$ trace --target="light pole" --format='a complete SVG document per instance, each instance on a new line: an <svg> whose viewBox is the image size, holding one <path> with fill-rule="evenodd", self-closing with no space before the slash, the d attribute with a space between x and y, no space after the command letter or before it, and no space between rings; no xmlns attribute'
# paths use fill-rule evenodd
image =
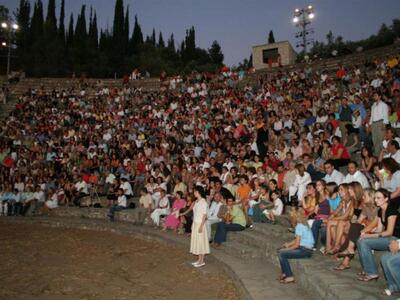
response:
<svg viewBox="0 0 400 300"><path fill-rule="evenodd" d="M314 19L315 15L313 6L309 5L307 8L299 9L295 9L294 14L293 21L296 25L296 26L301 28L300 32L296 33L296 38L301 38L301 41L296 44L296 47L303 47L305 55L307 52L307 45L311 44L313 41L313 39L308 39L307 36L315 32L312 28L307 28L308 25L310 25L312 20Z"/></svg>
<svg viewBox="0 0 400 300"><path fill-rule="evenodd" d="M7 64L7 78L10 74L11 60L11 54L12 38L12 34L18 30L19 29L19 25L15 23L10 23L4 22L2 23L1 24L1 28L7 31L8 35L8 42L3 42L2 45L8 47Z"/></svg>

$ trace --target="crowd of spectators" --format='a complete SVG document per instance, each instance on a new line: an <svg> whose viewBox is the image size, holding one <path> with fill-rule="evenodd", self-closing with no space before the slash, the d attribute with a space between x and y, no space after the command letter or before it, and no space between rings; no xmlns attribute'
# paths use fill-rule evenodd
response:
<svg viewBox="0 0 400 300"><path fill-rule="evenodd" d="M238 88L243 75L225 71L215 76L197 73L174 77L158 92L148 93L126 87L122 89L99 88L94 95L81 90L55 90L49 95L32 89L19 99L15 109L7 119L1 122L0 153L1 213L9 216L45 213L60 206L83 206L95 197L104 196L108 199L111 221L117 211L133 207L139 223L150 222L160 228L190 233L195 199L193 195L196 186L203 186L209 206L206 225L208 238L218 248L226 241L228 232L244 230L259 222L275 224L277 218L288 206L301 207L292 213L296 238L280 250L283 284L294 281L287 258L310 257L314 248L321 244L323 253L345 258L336 271L348 269L357 248L364 273L357 278L362 281L376 280L378 275L371 250L392 251L381 258L388 285L387 294L400 291L399 247L400 229L399 203L400 195L400 120L400 67L397 56L389 56L352 66L339 66L336 73L314 68L311 64L302 69L286 71L280 69L257 78L257 82Z"/></svg>

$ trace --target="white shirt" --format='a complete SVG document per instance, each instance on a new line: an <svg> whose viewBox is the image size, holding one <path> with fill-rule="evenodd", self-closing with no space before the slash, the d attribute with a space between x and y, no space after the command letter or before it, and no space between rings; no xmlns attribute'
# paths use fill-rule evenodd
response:
<svg viewBox="0 0 400 300"><path fill-rule="evenodd" d="M203 198L196 201L194 206L193 209L193 222L196 223L201 223L202 221L203 215L206 214L207 216L208 206L208 205L205 199L204 200Z"/></svg>
<svg viewBox="0 0 400 300"><path fill-rule="evenodd" d="M164 197L160 199L159 204L159 208L164 209L169 209L170 205L169 200L167 196L164 196Z"/></svg>
<svg viewBox="0 0 400 300"><path fill-rule="evenodd" d="M221 206L222 206L222 203L220 202L212 201L212 202L208 211L207 218L207 219L212 220L219 220L219 218L217 216Z"/></svg>
<svg viewBox="0 0 400 300"><path fill-rule="evenodd" d="M110 173L106 178L105 183L112 184L116 178L116 176L114 174Z"/></svg>
<svg viewBox="0 0 400 300"><path fill-rule="evenodd" d="M352 176L349 172L349 174L347 174L344 180L344 183L359 182L361 185L363 189L369 188L370 186L368 180L364 174L361 171L357 170Z"/></svg>
<svg viewBox="0 0 400 300"><path fill-rule="evenodd" d="M326 183L333 182L334 182L338 185L339 185L343 182L345 178L343 174L335 169L333 171L331 175L325 174L327 175L323 178Z"/></svg>
<svg viewBox="0 0 400 300"><path fill-rule="evenodd" d="M397 150L395 154L390 154L390 153L386 155L385 156L385 157L389 157L393 158L396 162L400 164L400 150Z"/></svg>
<svg viewBox="0 0 400 300"><path fill-rule="evenodd" d="M87 194L89 194L88 189L87 183L83 180L79 182L78 181L75 185L75 188L80 192Z"/></svg>
<svg viewBox="0 0 400 300"><path fill-rule="evenodd" d="M381 99L379 102L375 102L372 106L371 111L371 116L369 124L371 124L378 121L383 121L384 124L389 124L389 119L388 121L389 114L388 105L384 102Z"/></svg>
<svg viewBox="0 0 400 300"><path fill-rule="evenodd" d="M43 191L42 190L38 192L35 192L33 195L33 199L37 199L39 203L40 202L43 202L41 203L45 202L45 195Z"/></svg>
<svg viewBox="0 0 400 300"><path fill-rule="evenodd" d="M296 177L293 185L297 187L302 186L306 186L307 184L312 182L310 174L308 172L304 172L304 174L305 175L301 176L298 174L296 174Z"/></svg>
<svg viewBox="0 0 400 300"><path fill-rule="evenodd" d="M125 195L121 195L123 196L119 196L117 202L118 206L127 207L127 199Z"/></svg>
<svg viewBox="0 0 400 300"><path fill-rule="evenodd" d="M123 182L120 186L120 188L124 190L124 194L129 196L132 195L133 195L133 193L131 185L128 181Z"/></svg>

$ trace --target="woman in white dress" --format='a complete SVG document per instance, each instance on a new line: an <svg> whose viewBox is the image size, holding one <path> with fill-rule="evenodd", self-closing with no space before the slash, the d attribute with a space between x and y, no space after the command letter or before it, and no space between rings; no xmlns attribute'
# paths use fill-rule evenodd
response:
<svg viewBox="0 0 400 300"><path fill-rule="evenodd" d="M208 204L205 198L205 193L203 187L199 186L195 187L194 195L196 199L193 209L193 221L191 237L190 253L198 256L198 260L192 263L193 266L197 268L201 267L205 265L204 258L205 254L209 254L210 250L208 238L207 228L205 225L207 214L208 208Z"/></svg>

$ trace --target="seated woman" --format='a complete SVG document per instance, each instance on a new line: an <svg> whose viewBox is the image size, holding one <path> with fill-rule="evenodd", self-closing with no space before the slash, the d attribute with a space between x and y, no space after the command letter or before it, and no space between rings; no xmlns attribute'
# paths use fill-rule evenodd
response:
<svg viewBox="0 0 400 300"><path fill-rule="evenodd" d="M363 271L358 278L359 281L363 281L365 282L373 280L377 280L379 276L377 268L375 263L373 251L384 251L388 249L391 241L400 238L400 213L396 204L396 203L390 201L390 192L385 189L378 189L375 194L375 202L378 208L378 217L373 221L371 226L377 226L383 230L379 233L362 233L357 243L358 250L360 261Z"/></svg>
<svg viewBox="0 0 400 300"><path fill-rule="evenodd" d="M326 185L325 180L321 179L316 181L317 199L317 204L314 210L314 220L311 227L316 246L318 242L319 238L319 233L320 229L323 224L323 222L327 220L331 212L328 197L329 199L329 192Z"/></svg>
<svg viewBox="0 0 400 300"><path fill-rule="evenodd" d="M58 207L58 197L54 190L55 189L50 189L47 196L47 200L42 207L42 213L47 213L52 210Z"/></svg>
<svg viewBox="0 0 400 300"><path fill-rule="evenodd" d="M339 169L340 167L345 166L349 163L350 159L350 157L349 153L347 149L341 141L340 137L336 136L333 136L332 141L332 147L331 149L332 159L335 169Z"/></svg>
<svg viewBox="0 0 400 300"><path fill-rule="evenodd" d="M375 205L375 191L372 189L368 189L364 191L361 205L362 209L361 213L356 222L351 224L348 235L344 244L347 245L346 249L338 254L338 257L343 259L342 263L333 269L339 271L351 268L350 267L350 261L354 256L356 244L361 234L369 233L373 233L376 227L373 223L377 216L377 209Z"/></svg>
<svg viewBox="0 0 400 300"><path fill-rule="evenodd" d="M306 215L308 218L314 214L315 208L317 204L317 195L316 184L314 183L308 183L306 187L306 196L304 197L304 201L302 202L302 206L304 210Z"/></svg>
<svg viewBox="0 0 400 300"><path fill-rule="evenodd" d="M166 218L163 228L164 231L168 228L172 229L176 232L178 228L181 223L180 218L180 211L186 206L186 202L183 198L183 194L182 191L177 191L176 194L176 198L172 206L172 210L171 212Z"/></svg>
<svg viewBox="0 0 400 300"><path fill-rule="evenodd" d="M291 221L293 226L295 226L295 239L288 243L284 243L278 251L278 257L280 262L282 275L280 277L280 282L286 284L296 282L291 269L288 259L310 258L313 252L314 240L312 232L309 226L303 209L299 208L298 210L292 210L290 214Z"/></svg>
<svg viewBox="0 0 400 300"><path fill-rule="evenodd" d="M400 239L396 240L392 240L389 245L390 252L386 252L381 258L381 263L388 286L384 291L384 295L390 296L400 293L400 274L399 270L400 266Z"/></svg>
<svg viewBox="0 0 400 300"><path fill-rule="evenodd" d="M188 194L186 198L186 203L184 209L183 207L184 212L180 214L181 222L183 225L184 229L184 233L188 234L189 235L191 234L191 230L193 221L193 211L194 201L194 197L192 194Z"/></svg>
<svg viewBox="0 0 400 300"><path fill-rule="evenodd" d="M264 210L271 206L271 201L269 201L269 195L268 188L266 185L262 185L261 188L258 200L258 203L253 206L252 209L252 214L251 218L253 222L257 223L264 222L266 221L266 217L263 213Z"/></svg>
<svg viewBox="0 0 400 300"><path fill-rule="evenodd" d="M327 234L326 247L325 254L333 255L340 251L345 225L350 222L353 216L354 206L352 202L352 198L350 197L348 184L341 184L339 187L339 194L342 200L338 207L328 219L327 226Z"/></svg>

